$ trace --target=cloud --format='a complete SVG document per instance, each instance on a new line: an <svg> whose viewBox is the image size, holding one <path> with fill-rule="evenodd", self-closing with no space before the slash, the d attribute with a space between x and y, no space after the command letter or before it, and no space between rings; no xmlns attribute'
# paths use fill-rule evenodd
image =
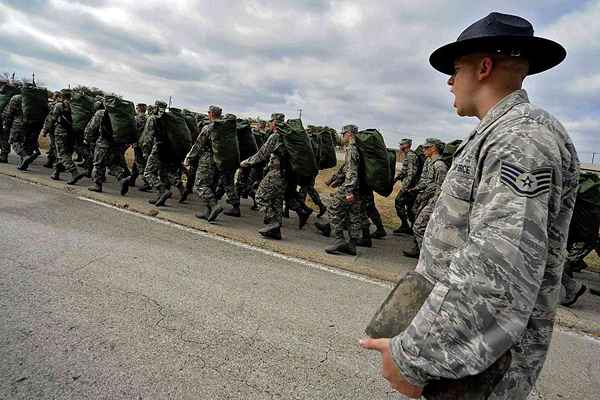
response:
<svg viewBox="0 0 600 400"><path fill-rule="evenodd" d="M54 90L67 85L89 84L147 103L172 96L177 106L205 110L209 104L221 104L226 111L245 116L267 116L276 111L294 117L301 108L305 122L340 127L347 123L379 128L391 147L403 136L413 137L417 143L427 137L437 136L447 141L466 136L477 124L476 119L460 118L455 115L445 77L429 67L428 57L435 48L455 39L466 26L492 11L520 14L533 22L538 34L561 42L568 50L567 60L556 69L527 79L526 84L531 100L558 116L569 130L578 148L600 150L600 77L597 66L600 61L600 23L600 0L582 1L547 0L542 3L507 0L500 5L491 1L480 2L429 0L390 0L375 2L363 0L248 0L242 1L146 0L142 2L119 0L69 1L65 0L29 1L5 0L0 5L0 59L2 67L16 71L18 76L28 76L33 71Z"/></svg>

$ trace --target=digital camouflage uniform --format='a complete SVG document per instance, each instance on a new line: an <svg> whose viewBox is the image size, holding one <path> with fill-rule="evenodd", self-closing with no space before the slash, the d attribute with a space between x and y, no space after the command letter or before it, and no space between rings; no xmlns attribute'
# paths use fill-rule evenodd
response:
<svg viewBox="0 0 600 400"><path fill-rule="evenodd" d="M316 191L315 186L316 175L302 182L300 188L299 192L304 202L308 194L315 205L322 209L325 207L318 192ZM317 158L320 153L320 139L318 135L309 135L309 137L313 151L313 152Z"/></svg>
<svg viewBox="0 0 600 400"><path fill-rule="evenodd" d="M286 187L286 183L284 178L285 174L284 170L286 165L284 145L279 134L272 134L254 156L246 160L245 164L251 167L264 163L268 161L267 170L266 174L260 183L255 198L258 206L264 213L264 221L266 225L275 224L282 225L282 213Z"/></svg>
<svg viewBox="0 0 600 400"><path fill-rule="evenodd" d="M14 95L6 106L3 112L3 121L4 129L9 133L9 142L12 146L13 149L16 154L23 158L32 154L28 150L28 142L26 129L23 121L22 98L21 94Z"/></svg>
<svg viewBox="0 0 600 400"><path fill-rule="evenodd" d="M134 162L132 168L132 174L136 177L141 175L143 178L147 160L147 155L145 155L142 149L142 146L139 142L144 132L144 131L148 117L145 113L136 113L135 119L137 136L137 140L132 146L134 154ZM144 177L144 184L147 183Z"/></svg>
<svg viewBox="0 0 600 400"><path fill-rule="evenodd" d="M417 194L413 208L413 212L416 217L413 226L414 237L420 249L424 235L443 183L449 169L439 155L435 155L426 161L421 178L415 188Z"/></svg>
<svg viewBox="0 0 600 400"><path fill-rule="evenodd" d="M328 210L328 215L332 231L336 239L345 239L344 234L344 229L347 228L351 240L359 240L361 236L362 222L362 199L359 193L359 177L360 155L357 147L353 142L346 146L344 163L336 173L332 179L333 186L337 186L336 191L331 196L331 201ZM347 202L346 196L350 194L354 194L354 200L351 205Z"/></svg>
<svg viewBox="0 0 600 400"><path fill-rule="evenodd" d="M49 167L52 167L57 161L56 150L54 138L54 128L50 128L52 125L51 121L53 118L50 112L46 117L44 123L43 129L48 139L47 163L45 164ZM50 105L51 109L53 109L55 105Z"/></svg>
<svg viewBox="0 0 600 400"><path fill-rule="evenodd" d="M106 173L106 168L109 167L109 173L114 176L119 180L123 179L130 175L128 170L124 168L121 160L123 152L123 145L115 144L112 138L112 134L109 130L110 128L104 122L105 110L97 110L94 115L85 128L84 136L87 143L95 143L94 152L92 176L92 180L97 184L102 184Z"/></svg>
<svg viewBox="0 0 600 400"><path fill-rule="evenodd" d="M186 158L189 164L196 163L197 169L194 186L194 191L198 196L202 204L209 208L214 208L218 202L215 193L215 189L218 182L218 174L217 167L214 160L212 146L212 140L211 136L214 131L214 125L210 123L203 127L196 141L192 146Z"/></svg>
<svg viewBox="0 0 600 400"><path fill-rule="evenodd" d="M395 180L400 182L400 189L395 199L395 207L397 215L400 219L403 227L411 227L414 222L415 216L412 212L412 209L416 195L408 190L413 188L418 179L418 162L416 153L409 149L402 162L400 171Z"/></svg>
<svg viewBox="0 0 600 400"><path fill-rule="evenodd" d="M162 155L164 151L164 148L168 146L166 139L159 130L158 121L158 115L153 118L149 118L145 128L146 139L152 142L152 148L146 162L144 173L144 177L147 183L152 187L158 189L163 187L166 191L172 186L177 186L181 185L181 178L182 172L180 162L165 159Z"/></svg>
<svg viewBox="0 0 600 400"><path fill-rule="evenodd" d="M72 156L76 146L75 146L73 134L71 132L71 111L69 103L65 101L59 101L54 106L45 122L44 129L54 133L54 143L56 152L57 162L54 170L59 171L58 163L64 170L72 173L78 173L78 169L73 160ZM82 156L86 156L85 152Z"/></svg>
<svg viewBox="0 0 600 400"><path fill-rule="evenodd" d="M423 306L405 331L391 340L391 351L395 363L410 383L420 386L441 378L457 379L481 373L509 350L512 356L512 364L489 398L519 400L527 398L542 368L549 348L561 286L561 278L566 252L567 235L576 197L578 170L578 159L574 146L562 125L544 110L530 104L525 90L518 90L504 98L489 111L476 129L458 149L427 229L416 271L432 283L434 288Z"/></svg>

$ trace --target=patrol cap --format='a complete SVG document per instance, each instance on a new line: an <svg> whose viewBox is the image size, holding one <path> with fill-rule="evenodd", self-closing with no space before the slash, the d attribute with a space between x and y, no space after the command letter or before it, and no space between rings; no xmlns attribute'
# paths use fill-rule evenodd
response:
<svg viewBox="0 0 600 400"><path fill-rule="evenodd" d="M428 138L425 140L425 144L424 142L423 147L429 147L436 146L438 147L443 146L443 142L440 140L436 138Z"/></svg>
<svg viewBox="0 0 600 400"><path fill-rule="evenodd" d="M342 128L342 134L344 134L347 132L354 134L358 133L358 128L356 125L350 124L351 125L347 125Z"/></svg>
<svg viewBox="0 0 600 400"><path fill-rule="evenodd" d="M219 116L221 115L222 111L223 110L219 107L214 105L210 105L208 109L208 112L213 113Z"/></svg>
<svg viewBox="0 0 600 400"><path fill-rule="evenodd" d="M167 108L167 103L163 101L157 100L156 100L154 105L155 105L156 108L163 110Z"/></svg>
<svg viewBox="0 0 600 400"><path fill-rule="evenodd" d="M271 121L282 123L285 121L285 115L282 113L274 113L272 114L271 115Z"/></svg>
<svg viewBox="0 0 600 400"><path fill-rule="evenodd" d="M147 104L143 103L139 103L135 106L138 107L140 107L147 108Z"/></svg>
<svg viewBox="0 0 600 400"><path fill-rule="evenodd" d="M399 143L399 145L403 146L404 145L412 145L412 140L408 138L403 138Z"/></svg>

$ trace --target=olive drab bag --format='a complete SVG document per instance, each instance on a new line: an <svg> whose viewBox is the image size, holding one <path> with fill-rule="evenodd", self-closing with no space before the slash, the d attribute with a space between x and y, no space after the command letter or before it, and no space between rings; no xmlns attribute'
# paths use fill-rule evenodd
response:
<svg viewBox="0 0 600 400"><path fill-rule="evenodd" d="M239 168L240 160L240 153L237 135L237 123L235 119L231 118L232 119L219 119L212 122L213 126L213 130L211 134L211 144L215 163L218 169L224 171L234 171Z"/></svg>
<svg viewBox="0 0 600 400"><path fill-rule="evenodd" d="M94 108L95 98L92 97L80 92L75 92L72 96L70 104L71 106L72 128L77 135L83 135L87 125L94 115Z"/></svg>
<svg viewBox="0 0 600 400"><path fill-rule="evenodd" d="M454 155L459 146L462 144L462 140L455 140L446 144L445 145L444 150L441 155L442 162L443 160L449 169L451 167Z"/></svg>
<svg viewBox="0 0 600 400"><path fill-rule="evenodd" d="M104 97L104 104L111 128L114 142L120 144L127 144L136 142L137 138L137 131L135 119L135 108L133 103L113 95L109 95Z"/></svg>
<svg viewBox="0 0 600 400"><path fill-rule="evenodd" d="M582 172L579 177L579 183L575 205L569 229L568 243L571 244L579 242L586 242L597 238L600 227L600 176L591 172Z"/></svg>
<svg viewBox="0 0 600 400"><path fill-rule="evenodd" d="M165 160L173 162L182 162L192 146L192 141L191 134L184 116L180 110L175 108L171 108L162 114L159 119L160 136L164 138L167 145L162 148L159 156L161 160Z"/></svg>
<svg viewBox="0 0 600 400"><path fill-rule="evenodd" d="M277 129L282 136L282 140L289 157L289 162L294 173L299 177L312 177L317 175L319 170L316 158L313 152L309 137L304 129L300 119L292 119L284 123L277 123Z"/></svg>
<svg viewBox="0 0 600 400"><path fill-rule="evenodd" d="M258 150L258 148L255 137L252 131L250 124L247 120L242 120L238 120L236 125L237 135L240 153L240 159L245 160L255 154Z"/></svg>
<svg viewBox="0 0 600 400"><path fill-rule="evenodd" d="M319 157L319 168L322 170L332 168L337 165L336 142L335 132L330 129L326 128L319 133L320 138Z"/></svg>
<svg viewBox="0 0 600 400"><path fill-rule="evenodd" d="M4 110L4 109L8 104L13 96L20 93L20 89L14 86L10 85L4 85L4 86L0 88L0 115Z"/></svg>
<svg viewBox="0 0 600 400"><path fill-rule="evenodd" d="M387 197L393 192L394 173L391 173L390 160L390 156L383 137L380 132L375 129L368 129L359 132L353 136L361 157L361 184L367 185L374 191L382 196Z"/></svg>
<svg viewBox="0 0 600 400"><path fill-rule="evenodd" d="M22 97L23 123L32 127L42 127L44 123L45 119L49 112L48 96L48 92L45 88L31 87L24 87L21 91Z"/></svg>
<svg viewBox="0 0 600 400"><path fill-rule="evenodd" d="M196 140L200 132L198 128L196 116L194 112L188 110L184 110L183 109L182 114L186 122L188 128L190 132L191 136L192 143L194 143Z"/></svg>
<svg viewBox="0 0 600 400"><path fill-rule="evenodd" d="M392 338L400 334L410 326L414 318L421 309L434 289L434 285L419 273L411 271L401 278L394 288L376 312L365 331L370 338ZM444 379L433 381L424 388L422 397L429 400L484 400L488 398L509 368L512 360L510 349L485 371L478 375L466 377L458 380Z"/></svg>

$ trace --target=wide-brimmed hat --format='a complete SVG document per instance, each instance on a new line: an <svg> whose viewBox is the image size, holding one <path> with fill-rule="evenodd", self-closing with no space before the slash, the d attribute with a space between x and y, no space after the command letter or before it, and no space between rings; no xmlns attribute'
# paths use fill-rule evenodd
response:
<svg viewBox="0 0 600 400"><path fill-rule="evenodd" d="M534 30L532 24L525 19L517 16L493 12L470 26L461 33L456 42L448 44L434 51L430 57L430 63L436 70L449 75L454 74L454 62L459 57L478 52L489 52L501 55L514 56L521 56L529 60L529 68L528 75L536 74L554 67L562 62L566 56L566 50L559 44L551 40L534 36Z"/></svg>

